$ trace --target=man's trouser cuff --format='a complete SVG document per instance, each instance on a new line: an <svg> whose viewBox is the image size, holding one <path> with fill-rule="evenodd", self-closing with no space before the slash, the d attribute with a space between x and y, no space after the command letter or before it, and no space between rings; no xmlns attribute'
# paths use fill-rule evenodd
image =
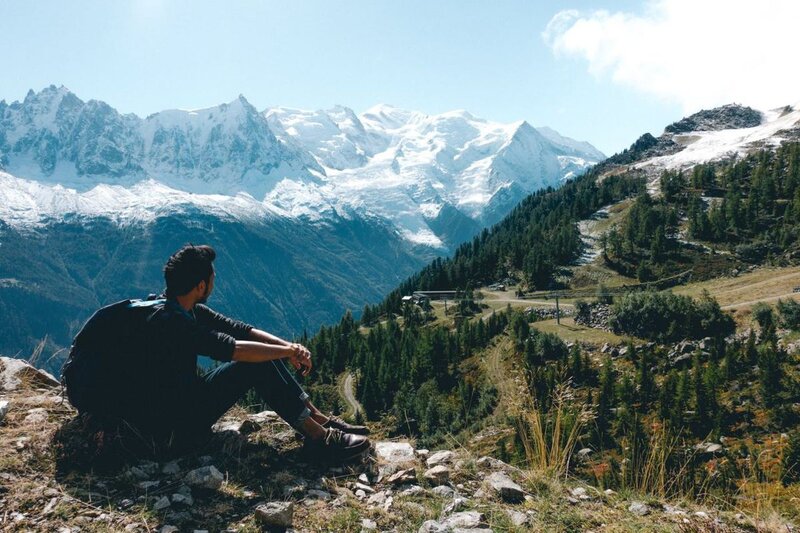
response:
<svg viewBox="0 0 800 533"><path fill-rule="evenodd" d="M306 406L295 421L291 424L294 429L300 430L304 424L307 419L311 417L311 412Z"/></svg>

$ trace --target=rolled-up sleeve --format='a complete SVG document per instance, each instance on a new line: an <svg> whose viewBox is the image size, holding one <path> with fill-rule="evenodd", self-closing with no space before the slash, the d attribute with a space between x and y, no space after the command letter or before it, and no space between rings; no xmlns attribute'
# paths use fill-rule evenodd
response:
<svg viewBox="0 0 800 533"><path fill-rule="evenodd" d="M253 329L253 326L244 322L227 317L215 311L204 305L200 304L195 306L194 310L196 319L199 326L207 328L215 332L220 332L226 334L236 340L248 340L250 331Z"/></svg>

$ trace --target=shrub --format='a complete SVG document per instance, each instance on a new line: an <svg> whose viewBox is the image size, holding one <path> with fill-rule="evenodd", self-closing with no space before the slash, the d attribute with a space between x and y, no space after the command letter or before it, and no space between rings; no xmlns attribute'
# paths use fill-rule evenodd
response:
<svg viewBox="0 0 800 533"><path fill-rule="evenodd" d="M612 309L612 316L609 322L615 332L633 335L642 338L665 342L675 341L687 338L699 339L706 336L725 337L734 331L734 320L722 311L717 302L705 293L698 302L687 296L677 295L667 291L659 292L646 291L629 294L617 300Z"/></svg>
<svg viewBox="0 0 800 533"><path fill-rule="evenodd" d="M794 330L800 329L800 303L792 299L786 300L780 300L779 298L777 305L778 312L780 316L780 323L782 327L788 328Z"/></svg>

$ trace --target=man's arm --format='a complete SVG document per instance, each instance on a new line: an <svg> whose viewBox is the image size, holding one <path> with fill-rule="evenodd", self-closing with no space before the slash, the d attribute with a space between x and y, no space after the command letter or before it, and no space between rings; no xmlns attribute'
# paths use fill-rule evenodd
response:
<svg viewBox="0 0 800 533"><path fill-rule="evenodd" d="M232 360L246 362L262 362L277 359L288 358L290 363L304 375L308 375L312 367L311 354L309 350L300 344L292 343L259 329L253 328L248 333L249 341L236 341L236 346Z"/></svg>
<svg viewBox="0 0 800 533"><path fill-rule="evenodd" d="M249 331L248 340L254 341L266 344L284 346L289 346L293 343L291 343L267 332L256 328L254 328Z"/></svg>

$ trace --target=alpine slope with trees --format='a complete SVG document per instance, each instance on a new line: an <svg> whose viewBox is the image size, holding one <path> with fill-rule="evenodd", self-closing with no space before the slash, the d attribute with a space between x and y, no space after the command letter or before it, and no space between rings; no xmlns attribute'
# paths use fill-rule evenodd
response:
<svg viewBox="0 0 800 533"><path fill-rule="evenodd" d="M308 341L319 361L315 381L332 386L339 371L358 375L358 394L370 420L382 420L390 433L415 436L432 445L459 434L465 441L490 425L503 428L492 452L522 465L579 477L600 488L665 498L692 498L797 520L797 511L789 502L799 494L800 423L800 305L791 296L754 298L729 312L716 301L713 283L776 268L788 279L796 275L800 213L800 114L790 107L767 115L735 105L700 113L669 126L660 138L645 135L627 149L559 188L539 191L526 198L506 218L458 248L451 258L436 260L403 283L378 304L365 306L358 322L348 313L337 326L323 328ZM455 290L480 311L454 322L401 299L415 291ZM501 349L506 370L522 375L521 410L499 409L509 400L484 363ZM526 308L555 291L576 311L567 329ZM472 298L500 280L513 284L517 301L495 312ZM596 259L585 261L587 220L601 220L595 227ZM725 138L720 153L695 157L692 142L706 143ZM729 144L738 128L746 129L750 143ZM570 329L599 332L576 340ZM689 295L684 292L703 285L713 289ZM701 140L686 141L687 131Z"/></svg>

